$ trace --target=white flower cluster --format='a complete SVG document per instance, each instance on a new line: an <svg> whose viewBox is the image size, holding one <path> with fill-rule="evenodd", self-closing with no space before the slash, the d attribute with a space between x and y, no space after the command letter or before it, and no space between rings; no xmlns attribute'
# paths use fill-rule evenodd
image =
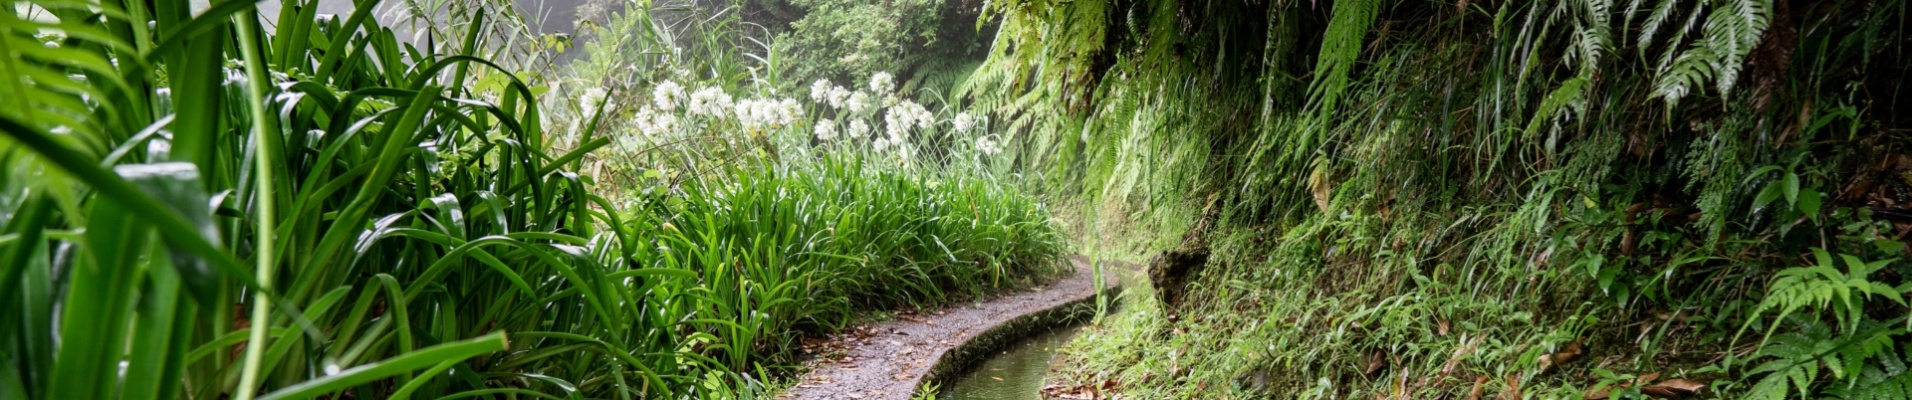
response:
<svg viewBox="0 0 1912 400"><path fill-rule="evenodd" d="M993 155L1002 152L1002 146L993 135L988 135L977 138L975 145L978 152L983 155Z"/></svg>
<svg viewBox="0 0 1912 400"><path fill-rule="evenodd" d="M885 116L886 128L888 134L893 137L905 137L912 127L916 127L926 129L932 126L934 119L928 110L922 106L912 101L904 101L889 109Z"/></svg>
<svg viewBox="0 0 1912 400"><path fill-rule="evenodd" d="M814 127L815 138L820 141L829 141L834 139L837 134L836 124L834 120L826 119L822 119L817 121Z"/></svg>
<svg viewBox="0 0 1912 400"><path fill-rule="evenodd" d="M640 110L634 117L635 128L642 134L653 136L669 133L674 129L677 123L677 116L669 112L662 112L647 106Z"/></svg>
<svg viewBox="0 0 1912 400"><path fill-rule="evenodd" d="M600 108L609 111L615 108L615 102L608 98L608 92L602 88L595 87L586 89L579 99L579 104L582 110L586 113L596 113Z"/></svg>
<svg viewBox="0 0 1912 400"><path fill-rule="evenodd" d="M848 124L848 128L846 131L847 136L853 139L860 138L871 132L871 127L863 121L859 120L854 120Z"/></svg>
<svg viewBox="0 0 1912 400"><path fill-rule="evenodd" d="M953 127L957 133L967 133L979 124L980 118L967 112L960 112L952 120Z"/></svg>
<svg viewBox="0 0 1912 400"><path fill-rule="evenodd" d="M755 129L772 128L794 124L802 114L802 109L796 101L791 99L753 99L744 100L736 103L734 113L740 124L747 128Z"/></svg>
<svg viewBox="0 0 1912 400"><path fill-rule="evenodd" d="M810 87L811 99L819 103L826 102L829 94L835 86L827 79L818 79L812 83Z"/></svg>
<svg viewBox="0 0 1912 400"><path fill-rule="evenodd" d="M674 111L685 96L685 88L673 81L666 80L657 84L653 88L653 101L655 105L659 110L667 112Z"/></svg>
<svg viewBox="0 0 1912 400"><path fill-rule="evenodd" d="M871 76L870 85L871 92L880 95L889 95L895 88L894 78L889 72L877 72Z"/></svg>
<svg viewBox="0 0 1912 400"><path fill-rule="evenodd" d="M853 114L863 114L865 111L873 108L873 104L868 94L862 91L858 91L848 96L843 107Z"/></svg>
<svg viewBox="0 0 1912 400"><path fill-rule="evenodd" d="M840 109L845 107L847 102L855 95L851 91L840 86L835 85L826 79L820 79L812 83L810 90L810 96L812 100L819 104L827 104L832 108L836 108ZM862 109L868 107L860 107L856 110L852 112L860 113ZM863 95L866 99L868 95Z"/></svg>
<svg viewBox="0 0 1912 400"><path fill-rule="evenodd" d="M714 87L706 87L696 91L689 96L688 109L693 114L712 117L722 116L732 111L732 98L720 88Z"/></svg>

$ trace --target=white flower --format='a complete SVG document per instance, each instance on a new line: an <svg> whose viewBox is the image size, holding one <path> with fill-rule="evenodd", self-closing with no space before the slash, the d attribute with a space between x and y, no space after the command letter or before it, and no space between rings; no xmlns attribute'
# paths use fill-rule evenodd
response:
<svg viewBox="0 0 1912 400"><path fill-rule="evenodd" d="M952 121L954 129L957 133L966 133L978 125L979 119L975 115L965 112L957 114Z"/></svg>
<svg viewBox="0 0 1912 400"><path fill-rule="evenodd" d="M742 126L752 129L758 128L768 123L767 117L768 113L764 112L763 105L761 100L752 98L741 100L736 102L732 111L736 119Z"/></svg>
<svg viewBox="0 0 1912 400"><path fill-rule="evenodd" d="M646 106L635 115L633 122L637 131L644 135L657 135L669 133L676 126L676 115L669 113L662 113L648 106Z"/></svg>
<svg viewBox="0 0 1912 400"><path fill-rule="evenodd" d="M850 95L847 99L847 109L853 114L862 114L866 110L870 109L872 105L869 95L866 92L858 91Z"/></svg>
<svg viewBox="0 0 1912 400"><path fill-rule="evenodd" d="M861 120L854 120L850 123L846 133L851 138L860 138L864 135L870 132L871 128L868 124Z"/></svg>
<svg viewBox="0 0 1912 400"><path fill-rule="evenodd" d="M928 110L919 104L909 101L904 101L891 109L885 114L886 130L892 136L901 137L908 133L912 127L928 129L934 121Z"/></svg>
<svg viewBox="0 0 1912 400"><path fill-rule="evenodd" d="M691 113L706 116L720 116L730 112L732 108L732 97L717 87L705 87L691 94L688 105Z"/></svg>
<svg viewBox="0 0 1912 400"><path fill-rule="evenodd" d="M825 102L830 94L833 86L827 79L818 79L810 86L811 98L812 100L818 102Z"/></svg>
<svg viewBox="0 0 1912 400"><path fill-rule="evenodd" d="M776 105L779 112L779 125L790 125L795 123L799 118L803 116L803 110L800 104L796 100L788 98L785 98L778 101Z"/></svg>
<svg viewBox="0 0 1912 400"><path fill-rule="evenodd" d="M608 93L604 89L595 87L587 89L579 99L579 105L586 113L596 113L601 108L607 111L614 108L614 103L608 99Z"/></svg>
<svg viewBox="0 0 1912 400"><path fill-rule="evenodd" d="M1000 153L1002 150L1001 144L997 142L994 136L984 136L977 138L975 147L976 145L977 152L983 155L992 155Z"/></svg>
<svg viewBox="0 0 1912 400"><path fill-rule="evenodd" d="M733 111L740 124L748 128L758 129L779 127L794 124L802 114L802 110L799 104L793 99L757 99L753 98L740 101L736 103Z"/></svg>
<svg viewBox="0 0 1912 400"><path fill-rule="evenodd" d="M903 160L907 160L911 158L914 152L912 147L905 145L897 145L895 152L898 157Z"/></svg>
<svg viewBox="0 0 1912 400"><path fill-rule="evenodd" d="M837 132L836 125L834 120L822 119L815 124L814 129L816 139L820 141L829 141L835 139Z"/></svg>
<svg viewBox="0 0 1912 400"><path fill-rule="evenodd" d="M841 109L845 107L845 103L851 96L851 91L839 86L833 86L828 90L826 102L833 108Z"/></svg>
<svg viewBox="0 0 1912 400"><path fill-rule="evenodd" d="M873 149L878 152L883 152L890 145L889 138L885 137L877 137L873 142Z"/></svg>
<svg viewBox="0 0 1912 400"><path fill-rule="evenodd" d="M657 84L653 88L653 101L655 106L660 110L667 112L674 111L681 100L685 95L685 89L680 85L668 79Z"/></svg>
<svg viewBox="0 0 1912 400"><path fill-rule="evenodd" d="M893 76L887 72L877 72L871 76L870 84L870 88L873 93L879 95L887 95L894 90L895 86Z"/></svg>

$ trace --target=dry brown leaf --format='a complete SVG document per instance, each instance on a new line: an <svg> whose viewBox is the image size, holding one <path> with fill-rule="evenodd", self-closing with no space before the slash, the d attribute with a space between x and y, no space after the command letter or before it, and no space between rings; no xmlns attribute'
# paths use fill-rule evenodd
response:
<svg viewBox="0 0 1912 400"><path fill-rule="evenodd" d="M1582 339L1577 339L1568 344L1565 348L1558 352L1541 356L1538 363L1540 371L1546 371L1555 366L1569 362L1581 356L1583 352Z"/></svg>
<svg viewBox="0 0 1912 400"><path fill-rule="evenodd" d="M1483 375L1476 378L1474 383L1466 400L1480 400L1483 395L1484 395L1485 385L1489 378Z"/></svg>
<svg viewBox="0 0 1912 400"><path fill-rule="evenodd" d="M1322 168L1318 168L1309 175L1306 183L1319 210L1324 213L1328 213L1330 208L1331 190L1331 184L1327 181L1326 170Z"/></svg>
<svg viewBox="0 0 1912 400"><path fill-rule="evenodd" d="M1583 400L1605 400L1610 398L1610 391L1621 386L1615 385L1616 386L1611 386L1595 388L1590 388L1583 396Z"/></svg>
<svg viewBox="0 0 1912 400"><path fill-rule="evenodd" d="M1697 393L1707 385L1695 381L1682 378L1676 378L1663 381L1657 384L1646 386L1641 388L1641 392L1648 395L1660 398L1673 399L1683 398Z"/></svg>
<svg viewBox="0 0 1912 400"><path fill-rule="evenodd" d="M1449 322L1444 318L1436 317L1437 327L1437 336L1445 336L1449 333L1450 327Z"/></svg>
<svg viewBox="0 0 1912 400"><path fill-rule="evenodd" d="M1441 369L1441 376L1447 376L1452 375L1457 368L1459 363L1464 360L1467 355L1476 350L1481 340L1484 339L1484 335L1478 335L1472 339L1463 341L1462 346L1456 349Z"/></svg>
<svg viewBox="0 0 1912 400"><path fill-rule="evenodd" d="M1661 376L1661 374L1657 372L1652 373L1644 374L1634 380L1634 385L1644 385L1650 382L1658 380Z"/></svg>
<svg viewBox="0 0 1912 400"><path fill-rule="evenodd" d="M1372 353L1370 360L1367 365L1364 374L1372 376L1386 366L1387 362L1384 354L1378 350Z"/></svg>
<svg viewBox="0 0 1912 400"><path fill-rule="evenodd" d="M1520 379L1520 374L1511 374L1507 376L1507 387L1495 397L1498 400L1518 400L1522 398Z"/></svg>

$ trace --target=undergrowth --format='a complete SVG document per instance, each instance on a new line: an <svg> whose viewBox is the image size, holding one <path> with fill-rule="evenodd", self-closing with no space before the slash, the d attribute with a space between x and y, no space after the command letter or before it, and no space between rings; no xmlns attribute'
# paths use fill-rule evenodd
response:
<svg viewBox="0 0 1912 400"><path fill-rule="evenodd" d="M205 9L181 1L5 1L0 14L0 228L0 376L0 399L574 398L757 398L790 374L796 337L831 332L861 310L950 302L1044 279L1058 267L1064 244L1044 205L996 180L985 164L921 164L889 153L811 151L802 105L778 103L777 111L707 108L696 133L654 143L615 107L617 86L541 82L539 57L518 58L525 50L496 2L451 1L445 11L464 17L406 42L369 16L376 1L362 1L352 15L320 17L312 1L292 2L264 23L249 1L215 1ZM953 132L921 144L927 155L968 154L972 132ZM595 174L607 154L622 159L669 153L676 162ZM734 85L748 73L698 75L697 79ZM661 75L686 74L662 64L622 64ZM778 140L766 139L765 119L780 120Z"/></svg>
<svg viewBox="0 0 1912 400"><path fill-rule="evenodd" d="M1666 1L1621 2L1304 2L1036 1L991 3L1005 20L991 59L956 91L1007 122L1011 162L1038 175L1046 194L1073 199L1100 229L1144 233L1119 245L1143 259L1190 244L1211 255L1191 280L1182 304L1161 304L1149 295L1073 343L1061 383L1086 387L1114 380L1124 397L1147 398L1273 397L1278 398L1556 398L1694 394L1714 398L1795 397L1890 398L1902 388L1908 263L1905 245L1912 223L1904 93L1904 2ZM1198 223L1213 210L1213 229Z"/></svg>

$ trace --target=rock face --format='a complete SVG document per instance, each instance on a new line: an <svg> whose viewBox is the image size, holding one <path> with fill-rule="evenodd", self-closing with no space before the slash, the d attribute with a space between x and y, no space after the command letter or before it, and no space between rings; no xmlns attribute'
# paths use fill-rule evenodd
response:
<svg viewBox="0 0 1912 400"><path fill-rule="evenodd" d="M1206 234L1214 224L1218 210L1217 203L1219 192L1211 192L1200 217L1184 236L1182 242L1174 249L1164 251L1150 260L1147 272L1158 299L1171 320L1178 319L1180 306L1186 295L1188 281L1207 264L1210 254L1206 238Z"/></svg>
<svg viewBox="0 0 1912 400"><path fill-rule="evenodd" d="M1191 275L1207 263L1210 254L1206 248L1180 249L1164 251L1151 260L1148 267L1148 276L1154 286L1157 298L1171 316L1176 315L1181 302L1185 298L1187 282Z"/></svg>

